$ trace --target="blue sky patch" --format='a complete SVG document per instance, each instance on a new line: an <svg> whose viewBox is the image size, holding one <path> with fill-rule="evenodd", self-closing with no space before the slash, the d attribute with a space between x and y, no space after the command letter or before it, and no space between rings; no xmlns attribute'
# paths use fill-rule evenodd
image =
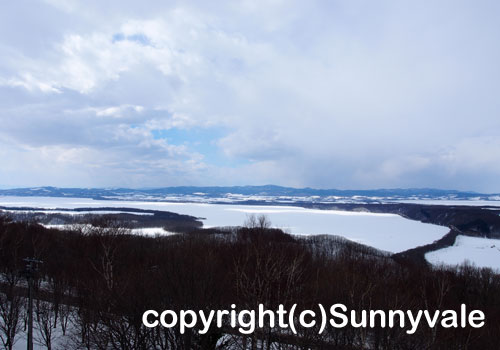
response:
<svg viewBox="0 0 500 350"><path fill-rule="evenodd" d="M165 139L169 144L176 145L184 145L191 151L195 151L203 155L206 163L217 166L223 166L236 167L250 162L246 159L238 158L238 159L227 157L217 144L217 141L227 134L227 130L219 128L192 128L188 129L176 128L157 130L150 131L155 139Z"/></svg>
<svg viewBox="0 0 500 350"><path fill-rule="evenodd" d="M113 35L112 40L113 43L126 40L131 41L133 41L145 46L152 46L152 45L148 37L142 33L138 33L131 35L126 36L122 33L117 33Z"/></svg>

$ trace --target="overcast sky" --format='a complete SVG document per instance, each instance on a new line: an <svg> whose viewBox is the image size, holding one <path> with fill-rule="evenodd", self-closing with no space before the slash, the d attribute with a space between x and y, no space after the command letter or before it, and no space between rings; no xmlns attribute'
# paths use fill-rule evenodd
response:
<svg viewBox="0 0 500 350"><path fill-rule="evenodd" d="M19 0L0 3L0 188L48 185L78 187L273 184L298 187L365 189L369 188L424 187L500 192L500 1L227 1L182 1Z"/></svg>

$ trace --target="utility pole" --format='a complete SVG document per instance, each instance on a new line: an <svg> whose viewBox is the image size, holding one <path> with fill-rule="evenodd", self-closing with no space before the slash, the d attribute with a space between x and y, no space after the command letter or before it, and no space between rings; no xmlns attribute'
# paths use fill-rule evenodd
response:
<svg viewBox="0 0 500 350"><path fill-rule="evenodd" d="M26 268L26 274L28 281L29 306L28 317L28 333L27 350L33 350L33 290L33 279L35 275L38 270L38 264L44 263L42 261L31 258L26 258L23 260L27 263Z"/></svg>

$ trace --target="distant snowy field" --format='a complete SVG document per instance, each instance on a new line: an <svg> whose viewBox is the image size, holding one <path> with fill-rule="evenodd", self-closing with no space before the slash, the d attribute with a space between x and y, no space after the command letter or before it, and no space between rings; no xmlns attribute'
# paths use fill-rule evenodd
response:
<svg viewBox="0 0 500 350"><path fill-rule="evenodd" d="M136 234L145 236L168 235L174 235L178 233L163 230L165 229L161 227L149 227L147 228L136 228L130 230L132 234ZM63 224L59 225L55 224L41 224L47 228L53 228L61 230L71 229L74 228L78 228L86 225L82 225L74 224L76 225L68 224L70 225Z"/></svg>
<svg viewBox="0 0 500 350"><path fill-rule="evenodd" d="M458 235L454 245L450 247L427 253L425 256L428 261L433 264L459 265L466 261L479 267L488 267L500 271L500 239L491 239Z"/></svg>
<svg viewBox="0 0 500 350"><path fill-rule="evenodd" d="M0 196L0 206L72 209L86 207L133 208L169 211L198 217L203 221L204 227L225 226L242 226L250 214L266 214L274 227L281 228L290 233L303 235L322 234L329 234L336 235L389 252L399 252L422 245L430 243L440 238L449 231L447 227L421 223L416 221L409 220L394 214L383 214L326 210L318 210L285 206L259 206L220 204L149 202L135 201L106 201L83 198L30 197Z"/></svg>
<svg viewBox="0 0 500 350"><path fill-rule="evenodd" d="M476 200L472 199L462 200L440 199L408 199L404 200L392 200L392 202L402 203L413 204L438 205L459 206L491 206L500 207L500 200L486 200L478 199ZM386 200L382 202L391 202L391 201Z"/></svg>

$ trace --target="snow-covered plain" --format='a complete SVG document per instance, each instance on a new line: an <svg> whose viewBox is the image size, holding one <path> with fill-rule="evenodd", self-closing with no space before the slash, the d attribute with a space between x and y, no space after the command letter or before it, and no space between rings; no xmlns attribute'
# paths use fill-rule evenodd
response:
<svg viewBox="0 0 500 350"><path fill-rule="evenodd" d="M168 235L174 235L178 233L167 231L161 227L148 227L146 228L135 228L130 230L131 233L145 236ZM86 225L72 224L41 224L47 228L53 228L61 230L79 228Z"/></svg>
<svg viewBox="0 0 500 350"><path fill-rule="evenodd" d="M0 206L72 209L82 207L134 208L167 211L194 216L201 219L205 227L243 225L250 214L265 214L275 227L281 228L290 233L303 235L322 234L338 235L357 242L390 252L400 252L418 246L430 243L440 238L448 232L448 228L409 220L394 214L378 214L374 213L308 209L299 207L285 206L258 206L226 204L180 203L131 201L96 200L85 198L30 197L0 196Z"/></svg>
<svg viewBox="0 0 500 350"><path fill-rule="evenodd" d="M75 215L98 214L123 214L146 215L155 215L152 213L122 211L118 210L88 211L82 211L60 210L37 210L37 213L50 214L58 214ZM31 213L34 211L28 210L22 210L4 209L0 209L0 212L13 213Z"/></svg>
<svg viewBox="0 0 500 350"><path fill-rule="evenodd" d="M500 207L500 200L495 200L473 199L465 199L461 200L455 199L456 200L450 199L407 199L405 200L393 200L391 201L385 200L382 202L392 202L412 204L438 205L459 206L482 206L480 207L487 206Z"/></svg>
<svg viewBox="0 0 500 350"><path fill-rule="evenodd" d="M133 234L139 234L145 236L167 235L173 235L177 233L173 232L167 231L160 227L152 227L150 228L142 228L132 229L131 232Z"/></svg>
<svg viewBox="0 0 500 350"><path fill-rule="evenodd" d="M426 259L432 264L459 265L465 262L470 263L478 267L488 267L500 271L500 240L459 235L456 239L455 243L453 246L430 252L425 255Z"/></svg>

